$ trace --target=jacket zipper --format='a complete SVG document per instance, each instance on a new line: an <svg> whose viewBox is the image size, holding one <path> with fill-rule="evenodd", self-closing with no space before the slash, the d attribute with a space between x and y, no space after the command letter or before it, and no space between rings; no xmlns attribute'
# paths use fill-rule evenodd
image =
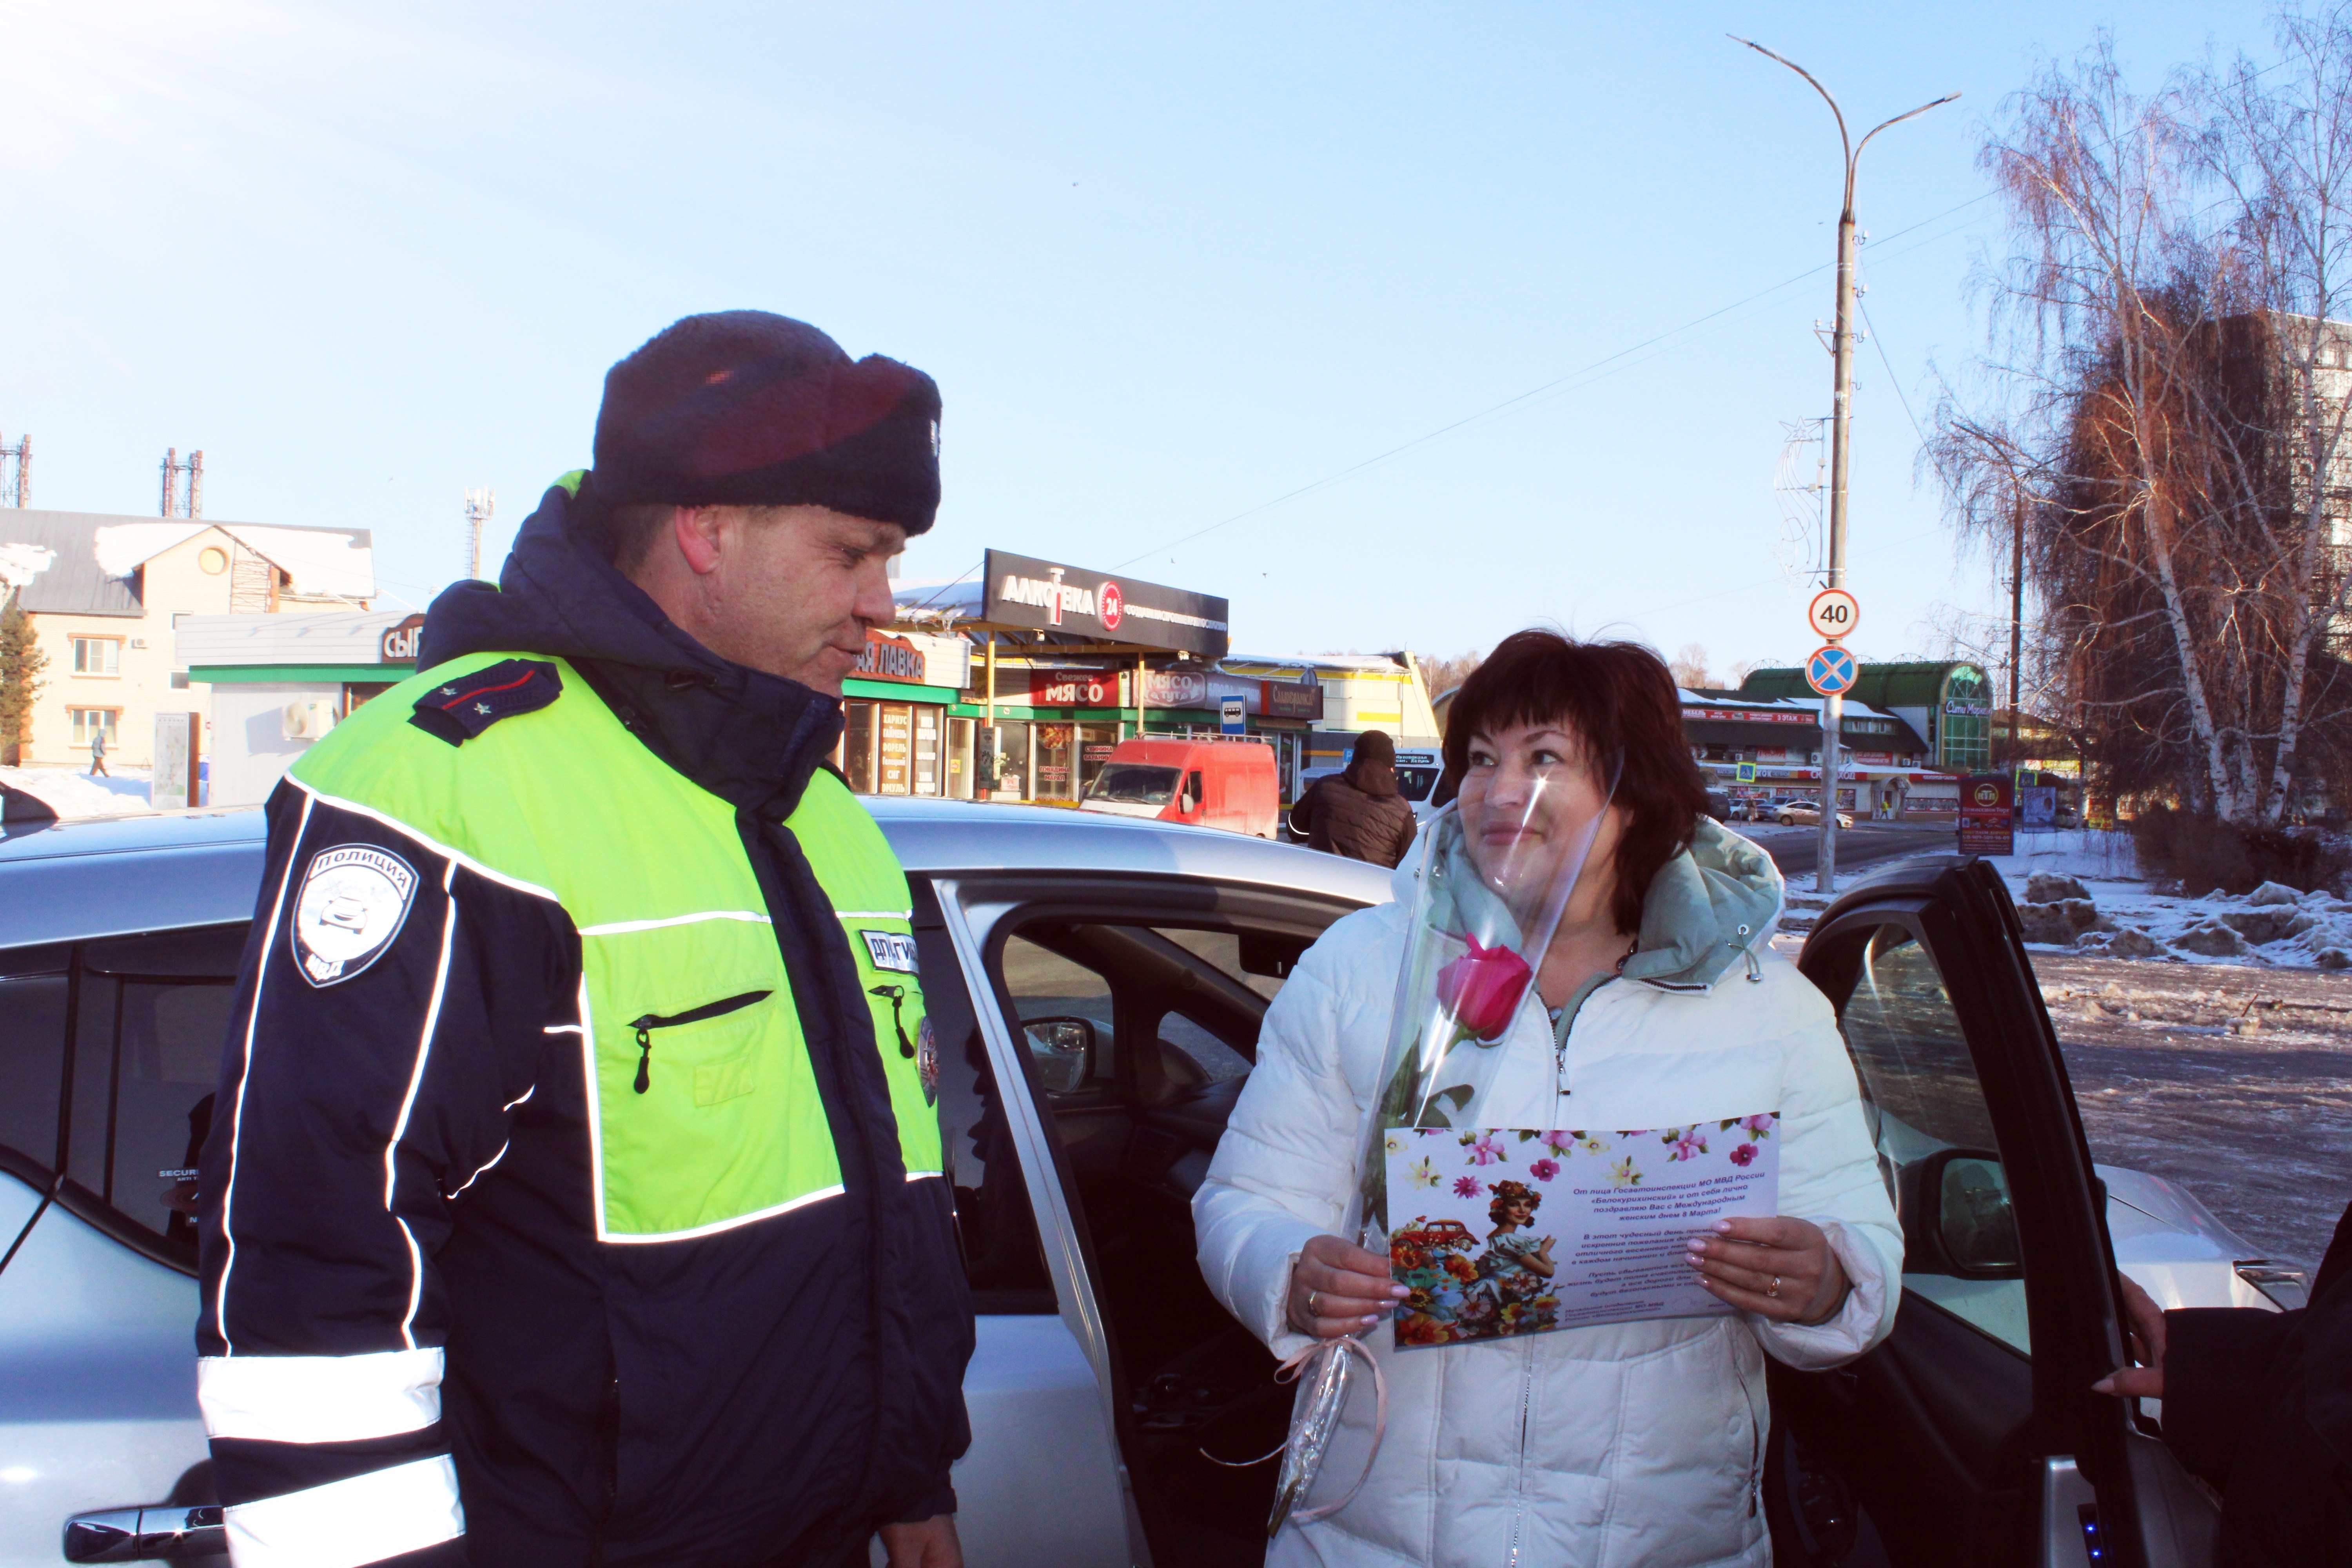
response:
<svg viewBox="0 0 2352 1568"><path fill-rule="evenodd" d="M1514 1513L1506 1568L1518 1568L1520 1557L1520 1542L1526 1509L1525 1483L1528 1426L1530 1423L1535 1346L1531 1342L1524 1347L1522 1393L1517 1465L1514 1478Z"/></svg>
<svg viewBox="0 0 2352 1568"><path fill-rule="evenodd" d="M895 984L878 984L868 989L868 994L887 999L893 1007L893 1021L901 1057L911 1060L917 1054L915 1047L905 1031L901 1011L906 994L906 986Z"/></svg>
<svg viewBox="0 0 2352 1568"><path fill-rule="evenodd" d="M677 1014L667 1016L646 1014L631 1022L641 1054L634 1082L635 1091L642 1096L649 1090L649 1061L652 1044L651 1029L679 1026L713 1019L753 1005L773 994L771 989L748 992L710 1003Z"/></svg>

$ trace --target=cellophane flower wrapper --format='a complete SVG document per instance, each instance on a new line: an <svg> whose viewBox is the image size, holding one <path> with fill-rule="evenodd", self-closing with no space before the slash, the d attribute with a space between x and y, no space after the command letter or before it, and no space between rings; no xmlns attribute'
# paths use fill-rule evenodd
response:
<svg viewBox="0 0 2352 1568"><path fill-rule="evenodd" d="M1509 851L1483 869L1471 855L1459 801L1433 816L1417 850L1423 858L1381 1079L1383 1089L1365 1120L1346 1228L1370 1251L1389 1254L1385 1170L1389 1137L1422 1126L1475 1128L1502 1054L1496 1047L1523 1005L1613 799L1622 755L1615 752L1591 764L1603 785L1600 810L1563 845ZM1336 1354L1324 1359L1294 1414L1268 1531L1272 1536L1308 1495L1346 1400L1352 1363ZM1517 826L1524 828L1546 805L1545 792L1563 785L1548 782L1534 788Z"/></svg>
<svg viewBox="0 0 2352 1568"><path fill-rule="evenodd" d="M1614 753L1593 763L1603 784L1601 809L1543 864L1544 849L1509 852L1503 864L1480 868L1465 841L1470 828L1457 802L1432 819L1380 1079L1384 1088L1369 1114L1360 1146L1349 1224L1361 1247L1385 1254L1388 1250L1386 1156L1391 1137L1414 1128L1486 1127L1486 1098L1501 1063L1500 1043L1526 1000L1613 799L1622 758Z"/></svg>

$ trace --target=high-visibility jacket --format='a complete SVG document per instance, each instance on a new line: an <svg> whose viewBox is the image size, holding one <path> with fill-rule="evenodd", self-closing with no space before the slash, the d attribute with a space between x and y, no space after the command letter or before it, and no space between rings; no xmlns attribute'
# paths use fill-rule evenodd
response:
<svg viewBox="0 0 2352 1568"><path fill-rule="evenodd" d="M953 1510L946 1469L968 1439L960 1386L972 1333L932 1105L937 1080L904 878L874 821L820 759L838 730L836 703L686 648L664 674L624 629L600 658L488 648L449 660L368 702L299 760L272 801L269 856L206 1149L199 1388L236 1562L744 1564L824 1559L887 1523ZM535 544L574 597L611 586L562 552L561 501ZM546 586L510 566L506 610L527 632Z"/></svg>

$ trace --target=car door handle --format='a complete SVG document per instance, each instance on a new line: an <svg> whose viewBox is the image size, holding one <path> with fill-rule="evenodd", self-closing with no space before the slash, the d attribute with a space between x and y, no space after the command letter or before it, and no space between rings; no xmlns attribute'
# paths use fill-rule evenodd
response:
<svg viewBox="0 0 2352 1568"><path fill-rule="evenodd" d="M125 1563L159 1560L178 1561L225 1555L228 1550L220 1504L192 1506L151 1505L142 1508L94 1511L72 1517L66 1525L62 1553L67 1562L79 1563Z"/></svg>

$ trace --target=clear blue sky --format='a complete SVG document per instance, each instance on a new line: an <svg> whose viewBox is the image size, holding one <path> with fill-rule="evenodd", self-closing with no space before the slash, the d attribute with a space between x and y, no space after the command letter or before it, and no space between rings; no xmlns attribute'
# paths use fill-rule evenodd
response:
<svg viewBox="0 0 2352 1568"><path fill-rule="evenodd" d="M991 544L1229 595L1244 649L1458 652L1538 620L1707 647L1717 663L1801 656L1804 591L1780 572L1772 473L1785 422L1827 411L1830 364L1808 329L1830 310L1838 148L1827 111L1798 79L1723 37L1750 34L1819 74L1864 126L1953 89L1966 98L1879 139L1862 171L1867 304L1881 335L1860 352L1852 567L1865 658L1925 649L1936 605L1996 602L1984 563L1957 563L1897 389L1927 417L1929 359L1956 368L1981 347L1967 279L2000 226L1973 158L1985 121L2043 53L2074 53L2105 23L2145 79L2214 46L2268 50L2260 5L1983 0L1972 5L303 5L16 0L0 32L0 435L33 434L37 505L152 514L163 448L205 448L210 516L373 529L385 589L419 605L460 570L461 491L497 489L493 559L551 478L585 461L603 369L678 314L747 305L782 311L931 371L944 389L946 504L905 563L911 575L960 574ZM1176 541L1563 376L1544 396L1180 545ZM1630 355L1623 351L1803 274L1802 280Z"/></svg>

